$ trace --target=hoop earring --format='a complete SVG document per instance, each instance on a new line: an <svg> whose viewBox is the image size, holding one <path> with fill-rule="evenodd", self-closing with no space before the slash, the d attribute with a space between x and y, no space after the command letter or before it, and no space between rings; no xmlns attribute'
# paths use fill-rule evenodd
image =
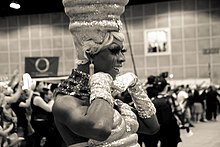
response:
<svg viewBox="0 0 220 147"><path fill-rule="evenodd" d="M93 60L91 58L89 66L89 70L90 76L94 74L94 67Z"/></svg>

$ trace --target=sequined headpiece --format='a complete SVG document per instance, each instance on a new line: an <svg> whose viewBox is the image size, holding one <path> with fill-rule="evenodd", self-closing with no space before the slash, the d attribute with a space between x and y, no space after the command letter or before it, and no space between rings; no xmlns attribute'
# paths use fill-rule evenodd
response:
<svg viewBox="0 0 220 147"><path fill-rule="evenodd" d="M125 6L129 0L63 0L63 3L65 10L66 15L68 16L70 20L69 29L73 37L75 46L77 51L78 60L83 63L78 64L85 64L88 60L85 54L88 49L90 53L97 53L103 45L102 44L107 37L112 36L111 32L119 33L122 28L122 23L120 19L121 14L124 12ZM95 51L91 51L92 47Z"/></svg>

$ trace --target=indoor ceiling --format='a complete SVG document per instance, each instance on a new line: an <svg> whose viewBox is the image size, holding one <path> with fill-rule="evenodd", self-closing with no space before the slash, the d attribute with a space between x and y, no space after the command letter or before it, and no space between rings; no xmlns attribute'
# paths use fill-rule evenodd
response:
<svg viewBox="0 0 220 147"><path fill-rule="evenodd" d="M63 12L63 9L62 0L17 0L18 2L21 6L21 8L16 10L9 7L9 3L10 4L12 0L0 0L0 15L1 17L14 15L18 15L35 14L47 13L56 12ZM129 5L134 5L143 4L160 2L167 1L172 1L170 0L130 0L128 4Z"/></svg>

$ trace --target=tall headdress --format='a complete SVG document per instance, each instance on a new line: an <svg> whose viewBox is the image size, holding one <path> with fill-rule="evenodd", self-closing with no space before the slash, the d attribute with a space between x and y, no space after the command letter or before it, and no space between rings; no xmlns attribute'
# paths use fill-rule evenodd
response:
<svg viewBox="0 0 220 147"><path fill-rule="evenodd" d="M122 23L120 19L121 14L125 11L125 6L128 2L128 0L63 0L63 3L65 10L66 15L68 16L70 20L69 29L73 37L74 42L77 52L78 64L83 64L89 61L86 55L86 51L88 53L94 54L100 51L103 46L103 42L107 42L112 36L120 36L120 31L122 28Z"/></svg>

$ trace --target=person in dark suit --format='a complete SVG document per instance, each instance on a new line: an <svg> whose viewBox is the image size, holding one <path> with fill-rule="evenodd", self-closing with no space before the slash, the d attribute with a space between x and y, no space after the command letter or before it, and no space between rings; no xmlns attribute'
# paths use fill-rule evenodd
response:
<svg viewBox="0 0 220 147"><path fill-rule="evenodd" d="M175 117L170 104L169 102L169 98L167 94L167 91L169 86L166 80L166 79L161 76L150 76L148 79L147 86L146 90L149 97L150 97L156 108L156 115L158 119L160 126L160 130L156 134L152 135L139 134L139 142L143 142L144 143L146 147L158 147L158 143L160 142L160 147L177 147L179 142L181 142L179 125L178 125L176 117Z"/></svg>

